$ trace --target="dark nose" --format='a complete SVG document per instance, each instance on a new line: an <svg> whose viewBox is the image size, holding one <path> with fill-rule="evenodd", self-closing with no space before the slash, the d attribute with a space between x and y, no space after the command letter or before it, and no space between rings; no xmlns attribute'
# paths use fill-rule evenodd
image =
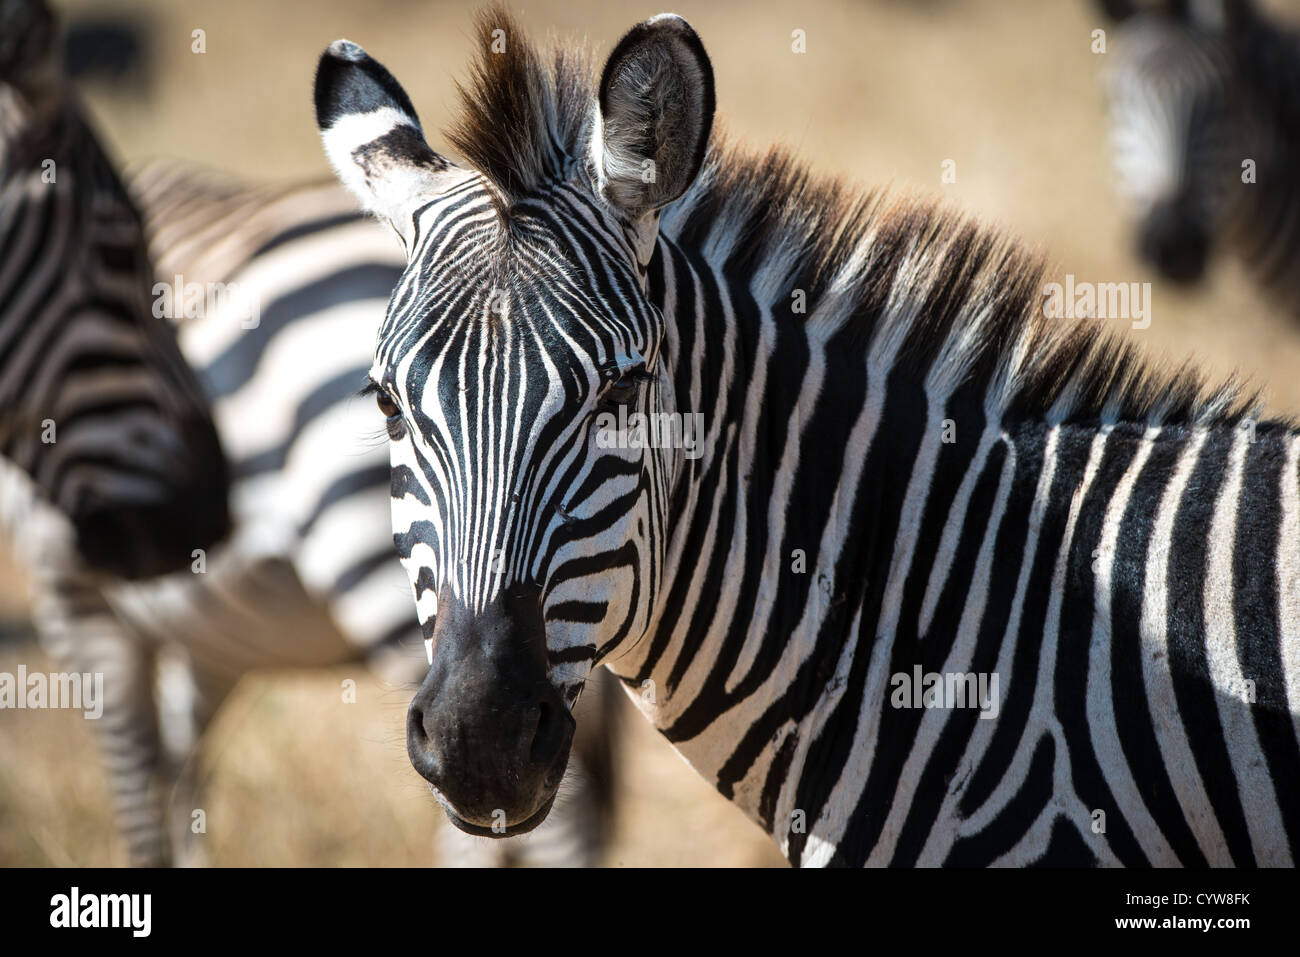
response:
<svg viewBox="0 0 1300 957"><path fill-rule="evenodd" d="M540 598L537 589L514 589L475 614L445 589L439 599L438 619L433 632L433 661L408 713L408 752L415 769L434 786L452 822L469 833L502 837L532 829L546 817L567 764L575 723L558 691L550 684Z"/></svg>
<svg viewBox="0 0 1300 957"><path fill-rule="evenodd" d="M1181 284L1190 284L1200 280L1204 273L1209 253L1209 240L1205 227L1198 221L1185 202L1176 200L1156 204L1139 230L1139 253L1143 259L1156 267L1165 278Z"/></svg>

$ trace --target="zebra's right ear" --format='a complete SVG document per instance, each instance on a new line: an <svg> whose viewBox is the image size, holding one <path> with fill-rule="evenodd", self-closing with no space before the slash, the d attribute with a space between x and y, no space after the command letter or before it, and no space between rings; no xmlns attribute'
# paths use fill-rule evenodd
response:
<svg viewBox="0 0 1300 957"><path fill-rule="evenodd" d="M697 176L705 158L715 110L714 78L711 64L698 36L682 17L663 13L633 27L616 45L602 72L589 156L599 194L631 220L638 232L638 247L653 242L655 212L683 194Z"/></svg>
<svg viewBox="0 0 1300 957"><path fill-rule="evenodd" d="M414 232L413 212L445 188L452 165L428 146L415 111L407 95L390 73L356 44L340 38L321 55L315 78L315 105L317 121L327 155L341 181L358 197L363 206L391 224L409 251Z"/></svg>

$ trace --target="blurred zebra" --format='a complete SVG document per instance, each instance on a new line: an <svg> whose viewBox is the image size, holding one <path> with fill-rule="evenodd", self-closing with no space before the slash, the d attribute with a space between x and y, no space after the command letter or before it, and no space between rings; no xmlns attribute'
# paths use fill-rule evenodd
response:
<svg viewBox="0 0 1300 957"><path fill-rule="evenodd" d="M1151 367L1122 336L1044 315L1042 265L1019 244L925 202L856 192L820 179L779 149L753 155L712 138L714 77L701 41L682 18L661 14L630 29L597 73L570 47L545 60L496 6L479 16L479 55L450 139L466 162L455 164L429 148L409 98L391 74L352 42L336 40L318 63L315 107L326 151L342 179L401 236L411 259L390 301L369 374L391 438L393 523L434 662L409 711L408 750L455 824L480 834L496 817L522 831L545 819L574 724L566 709L595 665L607 663L686 760L772 836L796 865L1294 864L1300 840L1300 432L1285 422L1252 422L1250 399ZM702 430L668 427L699 413Z"/></svg>
<svg viewBox="0 0 1300 957"><path fill-rule="evenodd" d="M338 186L254 190L163 165L144 170L134 183L149 219L163 280L155 285L142 220L84 120L58 69L55 20L41 3L0 0L0 452L0 520L31 580L34 623L43 644L66 668L105 675L103 715L95 724L132 863L198 862L204 849L189 827L196 802L202 731L240 675L254 666L316 666L366 657L393 680L416 682L426 667L407 587L389 536L387 452L372 440L374 409L357 399L377 324L402 262L385 232L364 220ZM599 859L610 818L612 761L609 722L597 718L562 821L530 841L484 850L447 837L439 859L454 863L586 864ZM188 298L184 290L226 282L250 297ZM167 318L193 311L182 333L186 357ZM47 417L58 430L53 445L38 441ZM180 295L161 306L177 275ZM235 474L228 507L227 459Z"/></svg>
<svg viewBox="0 0 1300 957"><path fill-rule="evenodd" d="M1117 185L1137 220L1137 251L1165 277L1178 283L1200 280L1216 248L1236 252L1275 301L1300 311L1300 35L1270 22L1249 0L1205 0L1142 5L1129 0L1102 0L1101 8L1121 24L1107 55L1104 74Z"/></svg>
<svg viewBox="0 0 1300 957"><path fill-rule="evenodd" d="M0 0L0 517L35 574L77 589L82 578L92 590L98 575L143 577L188 566L193 548L208 548L228 530L224 459L198 383L179 353L172 328L152 314L149 298L152 277L138 218L60 71L55 20L43 4L26 0Z"/></svg>
<svg viewBox="0 0 1300 957"><path fill-rule="evenodd" d="M211 553L204 572L115 588L108 597L121 621L148 646L180 653L179 681L163 689L163 742L170 750L170 766L182 770L169 814L171 844L189 861L198 849L189 829L202 731L241 675L254 668L324 666L363 658L388 682L412 686L427 669L419 629L389 531L388 450L375 437L380 418L359 396L379 320L404 260L388 233L358 212L353 198L335 184L250 188L168 164L145 166L130 183L144 217L161 283L181 288L219 283L232 293L179 322L181 347L201 378L230 464L235 533L229 546ZM441 833L439 860L453 864L591 865L600 860L611 818L613 697L605 696L572 774L563 813L554 826L526 841L484 847ZM121 786L141 794L138 780Z"/></svg>
<svg viewBox="0 0 1300 957"><path fill-rule="evenodd" d="M132 696L135 689L116 681L117 661L134 653L104 595L115 584L189 567L196 550L210 548L230 531L226 463L201 387L179 350L172 325L154 315L150 303L152 272L138 215L85 120L59 69L56 22L43 3L0 0L0 527L15 558L26 571L37 632L46 646L77 672L106 674L104 714L95 727L110 745L141 733L109 705ZM110 766L123 764L121 747L105 752Z"/></svg>

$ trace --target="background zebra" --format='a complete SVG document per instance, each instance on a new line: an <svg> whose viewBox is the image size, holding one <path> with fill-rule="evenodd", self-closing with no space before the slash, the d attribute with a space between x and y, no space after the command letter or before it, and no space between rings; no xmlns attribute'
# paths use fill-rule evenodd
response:
<svg viewBox="0 0 1300 957"><path fill-rule="evenodd" d="M200 733L241 675L253 668L323 666L363 657L391 683L412 685L428 668L388 530L387 454L375 437L376 413L357 396L386 299L400 272L392 237L358 213L352 198L335 185L247 188L164 163L143 169L131 184L147 222L160 278L184 284L218 282L238 291L218 310L184 320L180 333L183 351L198 370L231 464L234 537L210 558L205 573L116 588L109 597L123 624L146 645L182 653L181 679L159 703L171 712L163 729L193 725L171 744L171 774L181 771L171 810L172 839L194 849L189 827ZM456 864L588 865L598 861L609 827L612 801L612 696L593 715L563 812L553 826L529 841L494 845L441 834L440 861ZM257 325L249 329L249 303L259 306Z"/></svg>
<svg viewBox="0 0 1300 957"><path fill-rule="evenodd" d="M410 755L459 827L480 832L500 810L521 830L545 817L572 723L564 709L595 664L607 662L686 759L773 836L795 864L1000 864L1292 863L1299 831L1300 716L1300 437L1282 422L1254 423L1237 391L1155 371L1095 323L1048 322L1039 309L1042 269L1019 245L925 203L860 194L818 179L780 150L754 156L710 139L714 95L709 60L686 22L666 14L636 26L614 48L595 85L583 57L565 49L545 62L497 7L479 18L481 54L450 139L469 165L457 166L429 149L409 99L385 68L345 40L325 51L316 76L316 110L327 152L343 180L402 237L411 260L391 300L370 374L391 435L394 529L434 658L407 728ZM599 416L620 406L645 413L707 413L700 456L621 440ZM914 672L1001 678L977 707L900 692Z"/></svg>
<svg viewBox="0 0 1300 957"><path fill-rule="evenodd" d="M193 549L210 546L228 530L224 460L200 388L181 357L170 325L152 315L149 297L151 273L135 212L61 75L55 22L44 5L26 0L0 1L0 411L0 517L9 534L36 538L15 543L46 577L93 579L98 573L130 577L148 576L187 566Z"/></svg>
<svg viewBox="0 0 1300 957"><path fill-rule="evenodd" d="M169 313L196 307L184 330L185 359L170 324L158 313L144 225L58 76L54 21L40 4L0 4L0 97L5 105L4 192L0 194L0 319L5 455L28 469L78 521L76 543L112 575L93 568L64 545L60 524L32 512L32 496L9 467L0 486L0 511L32 578L34 618L42 641L66 667L105 675L103 713L96 725L131 860L139 865L203 859L190 827L196 806L201 733L239 677L253 666L314 666L366 657L392 680L413 684L426 668L404 581L388 534L387 452L372 440L375 412L357 398L384 303L399 273L391 238L359 215L351 198L335 185L254 190L163 164L144 170L133 185L150 221L164 287L218 284L245 294L194 302L178 295ZM562 819L529 842L485 847L457 836L444 840L439 858L450 863L586 864L598 860L609 824L612 782L609 715L595 717ZM48 448L36 442L43 415L57 420L58 442ZM231 462L234 527L228 539L227 472L223 444ZM55 161L54 179L41 181L45 156ZM198 378L186 360L203 363Z"/></svg>
<svg viewBox="0 0 1300 957"><path fill-rule="evenodd" d="M1107 53L1105 75L1117 185L1136 218L1138 253L1169 279L1186 283L1201 278L1216 247L1234 251L1276 301L1295 312L1300 301L1300 76L1300 35L1273 23L1248 0L1215 0L1142 6L1130 0L1103 0L1101 7L1121 24Z"/></svg>
<svg viewBox="0 0 1300 957"><path fill-rule="evenodd" d="M132 740L139 730L124 723L112 706L137 690L117 680L116 660L133 652L121 643L118 623L105 598L105 589L127 577L146 577L189 566L196 549L206 549L229 531L226 464L201 388L180 354L171 325L152 313L149 293L152 276L139 218L63 81L59 67L54 19L42 4L7 0L0 4L0 161L0 410L0 526L28 572L41 637L76 673L104 673L104 714L96 724L107 740ZM114 772L129 771L121 748L109 748L106 757Z"/></svg>

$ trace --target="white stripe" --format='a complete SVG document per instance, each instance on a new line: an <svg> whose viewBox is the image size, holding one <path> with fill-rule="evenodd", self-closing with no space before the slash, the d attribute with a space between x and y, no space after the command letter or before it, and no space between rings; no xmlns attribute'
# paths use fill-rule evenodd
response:
<svg viewBox="0 0 1300 957"><path fill-rule="evenodd" d="M1093 749L1103 777L1148 861L1157 865L1172 865L1177 863L1174 853L1147 809L1134 780L1131 768L1120 744L1111 686L1113 649L1112 609L1115 556L1121 524L1136 481L1152 450L1159 429L1151 429L1141 440L1132 461L1118 484L1107 508L1099 541L1094 590L1094 610L1087 685L1087 721Z"/></svg>
<svg viewBox="0 0 1300 957"><path fill-rule="evenodd" d="M983 620L990 588L994 549L1014 478L1016 464L1014 450L1008 445L992 512L989 516L975 564L975 572L966 595L955 639L942 667L943 673L970 673L977 641ZM915 798L920 780L949 721L954 715L953 709L924 709L910 752L901 773L890 810L880 837L868 860L868 865L887 866L894 856L905 820ZM998 698L1002 698L1001 679L999 675ZM967 707L978 707L979 702L968 702ZM976 723L994 723L988 720L977 719Z"/></svg>
<svg viewBox="0 0 1300 957"><path fill-rule="evenodd" d="M1147 554L1141 631L1144 684L1155 735L1173 788L1185 818L1210 866L1228 866L1232 864L1224 837L1214 816L1182 723L1170 671L1167 624L1168 572L1174 520L1206 437L1205 431L1197 431L1186 446L1168 483L1157 512Z"/></svg>
<svg viewBox="0 0 1300 957"><path fill-rule="evenodd" d="M1256 861L1263 866L1292 866L1284 837L1285 831L1266 759L1258 739L1251 706L1243 699L1245 675L1241 671L1236 639L1234 565L1236 522L1246 454L1250 444L1250 432L1236 429L1226 475L1209 532L1207 574L1204 587L1204 611L1207 663L1215 694L1215 701Z"/></svg>
<svg viewBox="0 0 1300 957"><path fill-rule="evenodd" d="M1002 646L996 666L1000 679L1002 698L1006 701L1016 677L1012 665L1017 648L1029 577L1032 573L1056 468L1060 431L1054 426L1045 434L1042 464L1028 523L1024 553L1006 631L1007 639ZM1032 749L1023 759L1019 775L1012 778L1015 763L1003 778L1004 786L990 794L988 802L977 809L959 829L960 834L978 831L997 814L1016 791L1008 783L1023 781ZM959 768L971 771L978 767L996 729L997 721L978 721ZM955 838L949 830L936 828L931 833L917 862L919 866L939 866L947 858ZM956 818L960 793L949 792L936 819L942 821ZM1015 759L1020 760L1023 756L1018 752Z"/></svg>
<svg viewBox="0 0 1300 957"><path fill-rule="evenodd" d="M1300 437L1292 436L1287 439L1287 452L1280 485L1281 509L1282 516L1276 560L1278 571L1278 607L1280 653L1288 705L1296 738L1300 742L1300 481L1297 477L1297 468L1300 461Z"/></svg>

